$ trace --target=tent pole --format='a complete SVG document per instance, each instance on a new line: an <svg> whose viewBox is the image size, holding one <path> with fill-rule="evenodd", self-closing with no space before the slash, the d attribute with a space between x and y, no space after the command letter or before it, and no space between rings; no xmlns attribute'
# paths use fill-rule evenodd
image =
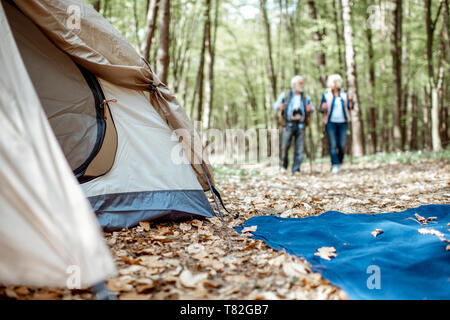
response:
<svg viewBox="0 0 450 320"><path fill-rule="evenodd" d="M202 162L201 166L211 192L216 206L220 215L220 219L223 221L224 221L222 213L219 206L214 192L207 174Z"/></svg>

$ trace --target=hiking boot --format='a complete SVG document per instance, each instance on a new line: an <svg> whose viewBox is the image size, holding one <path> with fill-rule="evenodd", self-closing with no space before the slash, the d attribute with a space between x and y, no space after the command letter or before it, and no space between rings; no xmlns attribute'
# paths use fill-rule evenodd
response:
<svg viewBox="0 0 450 320"><path fill-rule="evenodd" d="M331 171L332 174L336 174L340 172L341 170L341 169L340 165L333 165Z"/></svg>

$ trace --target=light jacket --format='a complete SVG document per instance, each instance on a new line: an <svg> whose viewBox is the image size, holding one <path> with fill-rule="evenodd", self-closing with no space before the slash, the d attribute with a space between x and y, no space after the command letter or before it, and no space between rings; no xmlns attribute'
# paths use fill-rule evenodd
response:
<svg viewBox="0 0 450 320"><path fill-rule="evenodd" d="M323 121L324 121L325 126L328 122L334 107L335 103L335 99L338 98L342 99L342 104L344 107L344 116L347 122L351 122L351 116L350 111L352 106L347 94L344 90L340 89L339 92L339 97L335 97L331 89L328 89L322 96L322 100L320 106L320 112L322 112L322 106L324 102L326 103L327 107L327 114Z"/></svg>

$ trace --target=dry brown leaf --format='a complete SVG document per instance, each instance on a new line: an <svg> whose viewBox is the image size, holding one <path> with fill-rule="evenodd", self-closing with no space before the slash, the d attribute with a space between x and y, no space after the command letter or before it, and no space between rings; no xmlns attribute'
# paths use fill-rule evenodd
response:
<svg viewBox="0 0 450 320"><path fill-rule="evenodd" d="M139 259L134 259L127 256L119 256L119 258L120 258L126 263L130 265L138 265L140 264Z"/></svg>
<svg viewBox="0 0 450 320"><path fill-rule="evenodd" d="M140 294L132 292L128 292L128 293L121 294L119 298L121 300L149 300L151 296L152 295L146 294Z"/></svg>
<svg viewBox="0 0 450 320"><path fill-rule="evenodd" d="M217 282L211 281L205 280L207 281L203 281L203 285L206 287L217 288L221 286L221 284Z"/></svg>
<svg viewBox="0 0 450 320"><path fill-rule="evenodd" d="M181 223L179 226L182 231L185 232L191 230L192 228L191 224L185 223Z"/></svg>
<svg viewBox="0 0 450 320"><path fill-rule="evenodd" d="M241 232L241 234L249 233L257 231L257 227L255 224L254 226L246 227L243 228Z"/></svg>
<svg viewBox="0 0 450 320"><path fill-rule="evenodd" d="M126 268L119 270L119 273L122 275L129 275L135 273L136 273L145 269L143 266L137 265L133 265Z"/></svg>
<svg viewBox="0 0 450 320"><path fill-rule="evenodd" d="M7 287L9 288L6 288L5 292L7 297L15 299L18 299L19 297L15 290L13 288Z"/></svg>
<svg viewBox="0 0 450 320"><path fill-rule="evenodd" d="M131 291L133 290L133 286L124 282L120 281L116 279L111 279L107 281L107 285L108 289L114 292L126 292Z"/></svg>
<svg viewBox="0 0 450 320"><path fill-rule="evenodd" d="M160 242L162 243L173 242L173 239L169 238L170 237L160 236L155 236L151 238L151 240Z"/></svg>
<svg viewBox="0 0 450 320"><path fill-rule="evenodd" d="M61 296L62 295L57 293L51 292L44 292L40 293L33 295L31 299L34 300L59 300Z"/></svg>
<svg viewBox="0 0 450 320"><path fill-rule="evenodd" d="M203 225L203 222L199 220L195 219L196 220L193 220L191 224L196 227L199 228Z"/></svg>
<svg viewBox="0 0 450 320"><path fill-rule="evenodd" d="M372 232L371 233L373 236L374 237L376 238L377 236L384 233L385 232L381 229L376 229Z"/></svg>
<svg viewBox="0 0 450 320"><path fill-rule="evenodd" d="M211 264L212 268L219 272L223 271L224 267L225 267L224 263L220 262L222 261L214 260Z"/></svg>
<svg viewBox="0 0 450 320"><path fill-rule="evenodd" d="M191 288L195 288L196 286L202 282L207 279L208 275L207 273L201 273L194 275L191 273L189 269L184 269L180 275L179 278L181 284L185 287Z"/></svg>
<svg viewBox="0 0 450 320"><path fill-rule="evenodd" d="M30 293L30 291L27 287L21 286L23 287L16 288L15 290L17 294L22 295L26 295Z"/></svg>
<svg viewBox="0 0 450 320"><path fill-rule="evenodd" d="M232 283L238 283L242 284L247 282L249 278L244 275L240 274L238 275L229 275L225 277L225 281Z"/></svg>
<svg viewBox="0 0 450 320"><path fill-rule="evenodd" d="M146 231L150 231L150 223L147 221L142 221L144 222L139 222L139 225Z"/></svg>
<svg viewBox="0 0 450 320"><path fill-rule="evenodd" d="M334 247L322 247L318 249L317 250L316 248L317 252L313 254L321 258L330 261L332 257L333 258L337 257L336 250Z"/></svg>
<svg viewBox="0 0 450 320"><path fill-rule="evenodd" d="M274 293L269 291L267 292L260 292L254 291L256 292L252 292L249 296L249 300L279 300L279 297Z"/></svg>
<svg viewBox="0 0 450 320"><path fill-rule="evenodd" d="M198 243L194 243L190 245L186 248L186 251L191 254L196 254L200 252L204 252L205 251L205 247L202 245Z"/></svg>
<svg viewBox="0 0 450 320"><path fill-rule="evenodd" d="M299 278L303 277L308 273L309 269L308 267L303 264L299 263L299 262L292 261L283 264L283 272L287 275L285 276Z"/></svg>
<svg viewBox="0 0 450 320"><path fill-rule="evenodd" d="M422 228L418 229L418 232L424 235L428 234L433 235L434 235L440 238L444 238L445 236L445 235L438 231L434 229L430 228Z"/></svg>

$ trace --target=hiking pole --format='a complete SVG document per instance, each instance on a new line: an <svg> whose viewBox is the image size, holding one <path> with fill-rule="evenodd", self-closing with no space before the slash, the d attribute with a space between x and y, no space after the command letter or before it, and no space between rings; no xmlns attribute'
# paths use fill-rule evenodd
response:
<svg viewBox="0 0 450 320"><path fill-rule="evenodd" d="M310 168L310 172L311 176L313 172L312 165L312 158L314 153L313 148L312 135L312 131L310 123L308 126L309 146L309 152Z"/></svg>

